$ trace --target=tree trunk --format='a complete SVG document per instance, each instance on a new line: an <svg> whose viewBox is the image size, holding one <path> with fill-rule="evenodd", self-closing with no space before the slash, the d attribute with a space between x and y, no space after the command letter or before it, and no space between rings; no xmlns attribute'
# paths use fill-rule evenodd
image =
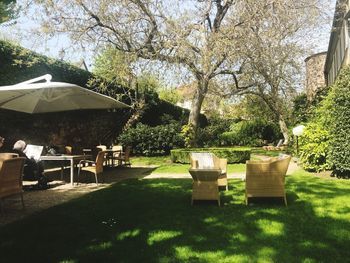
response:
<svg viewBox="0 0 350 263"><path fill-rule="evenodd" d="M279 125L284 138L284 143L286 146L289 142L289 139L288 128L285 122L284 118L282 114L280 114L278 115L279 121Z"/></svg>
<svg viewBox="0 0 350 263"><path fill-rule="evenodd" d="M279 123L279 126L284 138L284 143L286 146L289 142L289 139L288 128L285 121L283 114L282 115L281 111L275 103L267 98L263 95L257 95L259 96L263 99L272 112L275 114L278 119Z"/></svg>
<svg viewBox="0 0 350 263"><path fill-rule="evenodd" d="M199 117L201 109L202 104L205 97L203 93L202 95L199 91L196 91L196 93L193 99L189 116L189 119L188 124L192 126L196 131L199 125Z"/></svg>
<svg viewBox="0 0 350 263"><path fill-rule="evenodd" d="M193 98L190 112L189 117L188 124L191 125L194 130L194 137L192 141L191 146L195 146L196 142L197 135L197 131L199 126L199 118L201 109L208 87L208 81L198 81L198 85L195 93Z"/></svg>

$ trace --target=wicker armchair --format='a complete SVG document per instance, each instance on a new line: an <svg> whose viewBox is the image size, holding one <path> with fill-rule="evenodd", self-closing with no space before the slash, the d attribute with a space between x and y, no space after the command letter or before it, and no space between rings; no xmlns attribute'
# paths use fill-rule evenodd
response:
<svg viewBox="0 0 350 263"><path fill-rule="evenodd" d="M218 186L221 187L225 187L226 190L228 190L227 169L227 159L219 158L213 154L211 153L191 153L190 156L191 169L206 168L216 169L220 169L222 171L221 172L218 178ZM201 162L205 162L204 164L202 163L201 165Z"/></svg>
<svg viewBox="0 0 350 263"><path fill-rule="evenodd" d="M2 164L0 170L0 208L2 213L2 202L3 198L14 195L18 194L21 196L21 200L23 208L25 207L24 205L22 185L22 178L25 159L24 157L13 158L7 159L2 161Z"/></svg>
<svg viewBox="0 0 350 263"><path fill-rule="evenodd" d="M16 153L0 153L0 162L4 160L14 158L14 157L18 157L19 155Z"/></svg>
<svg viewBox="0 0 350 263"><path fill-rule="evenodd" d="M117 160L118 161L118 165L123 165L131 167L129 166L131 166L130 159L130 155L132 151L132 147L131 146L127 146L125 150L125 152L121 152L119 156L113 157L113 160Z"/></svg>
<svg viewBox="0 0 350 263"><path fill-rule="evenodd" d="M285 205L287 206L287 201L285 191L285 177L291 158L292 157L287 155L279 158L272 158L267 160L261 161L246 161L246 177L245 196L246 204L248 204L249 198L254 197L280 197L284 198Z"/></svg>
<svg viewBox="0 0 350 263"><path fill-rule="evenodd" d="M98 176L101 176L103 173L103 164L105 160L106 152L104 151L99 151L97 155L96 160L95 162L90 160L82 160L79 162L78 175L78 179L79 181L81 171L86 171L94 174L95 176L96 184L98 184Z"/></svg>
<svg viewBox="0 0 350 263"><path fill-rule="evenodd" d="M220 207L220 198L218 186L218 178L221 173L221 169L189 169L189 173L190 173L193 179L192 189L192 193L191 206L194 200L216 200Z"/></svg>

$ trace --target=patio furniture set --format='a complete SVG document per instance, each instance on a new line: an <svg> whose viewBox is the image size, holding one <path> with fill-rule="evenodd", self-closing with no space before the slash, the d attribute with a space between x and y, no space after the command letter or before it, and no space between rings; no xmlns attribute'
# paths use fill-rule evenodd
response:
<svg viewBox="0 0 350 263"><path fill-rule="evenodd" d="M71 146L65 146L66 154L45 155L40 157L40 160L45 161L63 161L70 161L70 182L72 186L74 182L74 167L78 167L78 177L79 179L81 171L86 171L94 174L96 182L98 184L98 177L102 174L104 166L114 167L116 162L118 166L131 166L130 159L131 147L127 146L124 152L121 145L114 146L110 149L103 145L96 146L96 152L91 149L83 149L83 154L73 154L73 150ZM64 166L62 164L61 169L61 178L63 178L63 172ZM96 158L93 157L95 152Z"/></svg>
<svg viewBox="0 0 350 263"><path fill-rule="evenodd" d="M285 177L291 158L289 155L282 155L279 157L273 157L266 160L252 161L247 161L246 165L245 200L247 205L250 198L257 197L282 197L287 207L287 202L285 190ZM193 178L191 205L196 200L215 200L220 207L220 187L228 191L227 168L227 160L216 156L211 153L191 153L190 157L191 165L189 172ZM131 151L131 147L127 147L124 153L119 147L109 149L99 146L99 151L94 162L91 159L91 155L71 155L41 156L41 160L69 160L71 172L71 184L73 185L74 162L78 161L78 180L82 171L93 173L95 178L97 184L98 180L102 173L104 164L113 165L116 160L120 164L130 166L129 156ZM10 153L0 153L0 210L3 197L19 194L21 198L23 208L24 208L22 182L22 178L25 159L20 157L16 154ZM106 160L108 155L111 160Z"/></svg>
<svg viewBox="0 0 350 263"><path fill-rule="evenodd" d="M248 205L249 198L262 197L282 197L286 206L287 206L287 201L285 191L285 177L291 158L289 155L282 155L279 157L275 157L264 160L246 162L245 195L245 201ZM191 165L189 172L193 179L191 204L193 205L194 200L213 200L217 201L220 207L220 200L219 187L225 187L226 191L228 189L227 174L227 160L218 158L213 153L191 153L190 157Z"/></svg>
<svg viewBox="0 0 350 263"><path fill-rule="evenodd" d="M92 155L76 155L72 154L72 148L70 146L66 147L70 154L44 155L40 157L40 160L45 161L70 161L70 182L73 186L74 172L74 166L78 165L78 180L82 171L93 173L95 177L96 183L98 183L98 177L102 175L104 165L108 164L106 157L109 156L113 164L116 160L119 165L131 166L129 158L131 151L131 147L126 147L125 152L122 151L122 147L120 145L117 150L115 149L107 149L104 151L98 151L95 161L91 161ZM24 208L23 193L23 181L22 177L25 164L25 157L18 157L18 154L10 153L0 153L0 210L2 210L2 202L3 198L15 195L20 195L23 208ZM61 169L65 168L62 164Z"/></svg>

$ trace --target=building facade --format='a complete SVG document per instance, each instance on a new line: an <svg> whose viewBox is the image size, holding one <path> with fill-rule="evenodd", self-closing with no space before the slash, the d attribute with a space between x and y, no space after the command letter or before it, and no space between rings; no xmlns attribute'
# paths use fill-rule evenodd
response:
<svg viewBox="0 0 350 263"><path fill-rule="evenodd" d="M332 85L335 81L340 71L340 69L349 64L350 60L349 44L350 28L350 0L337 0L336 5L329 44L327 54L324 71L327 85Z"/></svg>

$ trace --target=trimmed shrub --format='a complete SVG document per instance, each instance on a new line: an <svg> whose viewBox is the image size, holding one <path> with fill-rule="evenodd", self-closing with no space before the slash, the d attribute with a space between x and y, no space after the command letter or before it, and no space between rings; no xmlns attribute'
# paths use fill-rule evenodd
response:
<svg viewBox="0 0 350 263"><path fill-rule="evenodd" d="M123 145L127 145L132 146L134 154L139 155L151 156L164 155L169 154L170 150L176 147L183 147L184 142L181 136L180 137L181 126L177 124L159 125L160 126L151 127L140 123L134 128L129 129L121 134L118 138L118 141Z"/></svg>
<svg viewBox="0 0 350 263"><path fill-rule="evenodd" d="M193 152L210 152L221 158L226 158L228 161L228 163L245 163L245 161L250 159L251 149L249 148L240 148L236 147L238 148L193 148L179 149L175 149L170 151L171 155L171 158L172 162L181 163L190 163L190 153Z"/></svg>
<svg viewBox="0 0 350 263"><path fill-rule="evenodd" d="M347 67L341 72L332 88L330 96L332 99L332 106L330 110L331 116L333 123L330 127L330 132L332 135L332 140L330 152L330 159L332 163L333 174L339 177L350 177L350 156L349 152L350 146L350 91L349 87L350 85L350 67Z"/></svg>

